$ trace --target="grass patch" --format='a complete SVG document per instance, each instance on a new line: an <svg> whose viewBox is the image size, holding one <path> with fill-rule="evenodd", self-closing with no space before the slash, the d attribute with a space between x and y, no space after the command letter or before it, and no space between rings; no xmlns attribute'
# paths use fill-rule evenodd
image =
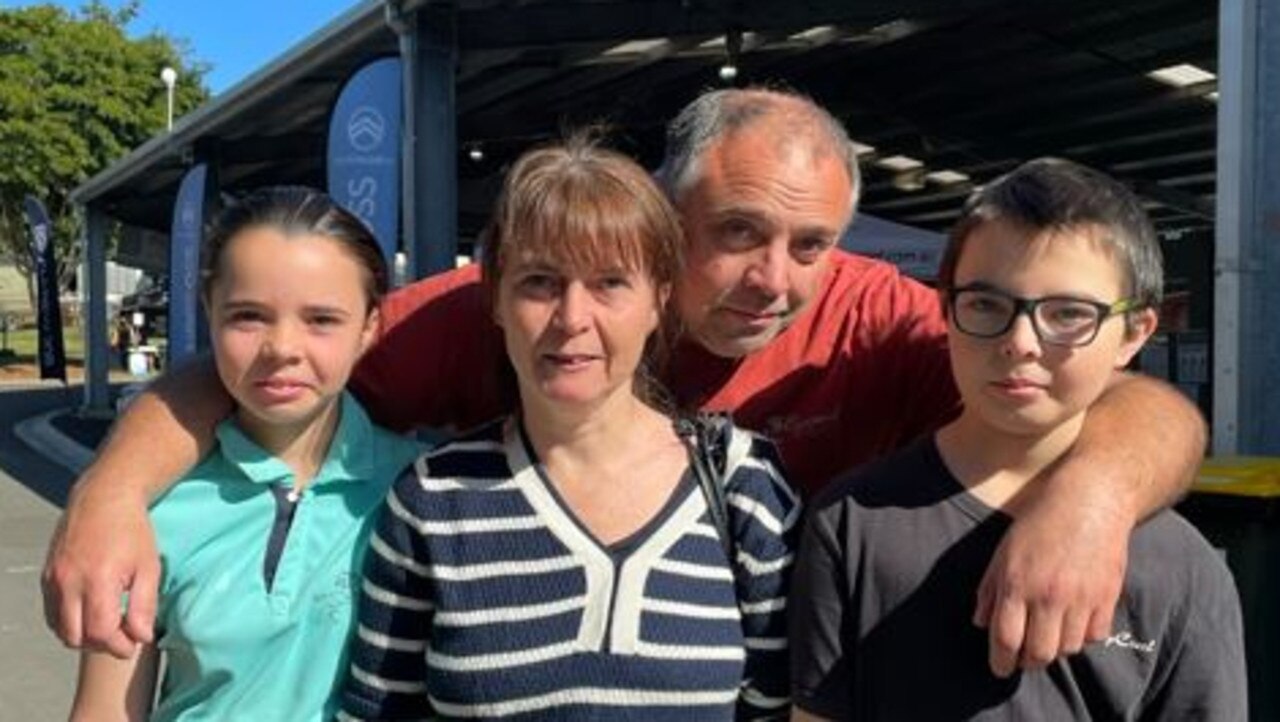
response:
<svg viewBox="0 0 1280 722"><path fill-rule="evenodd" d="M11 330L6 334L0 331L0 365L15 363L32 363L37 356L38 332L34 327L16 330ZM75 361L82 363L84 358L84 341L80 327L64 327L63 332L64 345L68 362Z"/></svg>

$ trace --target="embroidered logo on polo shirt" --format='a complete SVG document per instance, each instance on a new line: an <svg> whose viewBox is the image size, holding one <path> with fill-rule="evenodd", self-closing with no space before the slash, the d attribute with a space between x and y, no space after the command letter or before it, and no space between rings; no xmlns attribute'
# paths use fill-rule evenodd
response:
<svg viewBox="0 0 1280 722"><path fill-rule="evenodd" d="M1105 646L1110 647L1114 646L1127 649L1131 649L1139 652L1148 653L1154 652L1156 647L1156 641L1152 640L1144 642L1137 639L1133 636L1131 632L1126 631L1112 635L1105 640Z"/></svg>
<svg viewBox="0 0 1280 722"><path fill-rule="evenodd" d="M320 589L315 602L317 612L332 622L343 622L349 619L354 609L354 590L357 582L356 575L344 572L337 572L332 578L329 585Z"/></svg>

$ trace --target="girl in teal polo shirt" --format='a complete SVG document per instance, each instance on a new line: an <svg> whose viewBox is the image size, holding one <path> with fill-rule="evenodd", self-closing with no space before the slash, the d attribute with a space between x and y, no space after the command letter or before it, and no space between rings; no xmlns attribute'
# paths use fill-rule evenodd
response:
<svg viewBox="0 0 1280 722"><path fill-rule="evenodd" d="M344 649L353 626L355 592L372 514L395 477L419 452L418 444L372 425L362 408L344 389L352 368L378 332L378 302L388 285L387 268L377 244L363 223L322 193L302 188L269 188L250 194L221 213L206 242L201 289L217 371L238 407L218 428L216 448L150 510L163 565L155 645L124 661L95 651L83 654L72 720L321 720L335 715L334 691L346 667ZM166 662L155 693L161 652Z"/></svg>

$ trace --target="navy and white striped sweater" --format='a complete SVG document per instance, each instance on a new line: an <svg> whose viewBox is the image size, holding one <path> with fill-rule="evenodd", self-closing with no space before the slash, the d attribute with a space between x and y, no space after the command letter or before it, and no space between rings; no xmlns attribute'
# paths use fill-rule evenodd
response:
<svg viewBox="0 0 1280 722"><path fill-rule="evenodd" d="M604 548L585 531L555 493L515 424L495 424L425 455L396 482L381 513L365 561L357 638L353 642L342 719L458 718L708 720L762 717L786 712L788 686L785 599L800 504L783 479L772 445L742 430L733 430L725 489L736 559L729 564L697 483L688 473L661 513L641 531L619 544Z"/></svg>

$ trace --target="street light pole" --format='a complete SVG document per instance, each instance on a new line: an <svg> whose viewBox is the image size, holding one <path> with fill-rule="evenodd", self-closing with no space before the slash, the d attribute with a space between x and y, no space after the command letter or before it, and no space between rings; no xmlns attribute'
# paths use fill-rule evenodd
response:
<svg viewBox="0 0 1280 722"><path fill-rule="evenodd" d="M177 77L177 73L174 68L166 66L161 70L160 77L166 87L167 95L167 130L172 131L174 112L174 94Z"/></svg>

